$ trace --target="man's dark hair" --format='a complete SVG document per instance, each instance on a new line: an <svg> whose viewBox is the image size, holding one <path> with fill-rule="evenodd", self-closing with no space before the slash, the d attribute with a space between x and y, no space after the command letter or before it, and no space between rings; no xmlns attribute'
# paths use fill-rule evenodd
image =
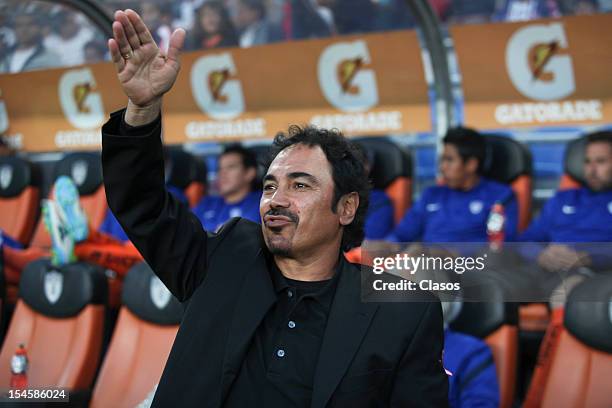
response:
<svg viewBox="0 0 612 408"><path fill-rule="evenodd" d="M335 214L337 204L342 196L355 191L359 197L359 205L352 223L344 227L341 246L344 251L361 245L364 237L364 224L369 201L369 192L370 188L363 161L363 156L360 150L337 130L320 129L312 126L301 127L294 125L289 127L288 132L277 134L272 145L269 158L266 164L266 172L272 162L281 151L293 145L301 144L311 147L319 146L323 151L331 167L334 184L334 196L331 203L331 209Z"/></svg>
<svg viewBox="0 0 612 408"><path fill-rule="evenodd" d="M230 144L224 148L224 152L220 155L223 156L229 154L237 154L241 156L243 167L246 169L253 168L257 169L257 162L255 154L250 150L239 144Z"/></svg>
<svg viewBox="0 0 612 408"><path fill-rule="evenodd" d="M608 130L603 130L605 131L599 131L592 133L588 134L586 137L586 145L588 145L592 143L601 143L601 142L610 144L610 147L612 147L612 131Z"/></svg>
<svg viewBox="0 0 612 408"><path fill-rule="evenodd" d="M482 174L486 156L486 141L480 133L473 129L459 126L461 127L450 128L443 139L443 143L455 146L464 163L471 158L475 158L478 162L477 174Z"/></svg>

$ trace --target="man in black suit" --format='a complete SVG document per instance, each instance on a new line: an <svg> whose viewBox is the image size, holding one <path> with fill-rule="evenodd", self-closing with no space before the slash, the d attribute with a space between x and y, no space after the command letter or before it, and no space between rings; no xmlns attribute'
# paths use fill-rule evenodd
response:
<svg viewBox="0 0 612 408"><path fill-rule="evenodd" d="M178 55L186 33L181 29L174 31L167 56L160 52L136 12L117 11L109 47L123 89L129 98L127 109L113 114L104 127L102 161L108 203L129 236L154 271L179 300L186 303L186 311L154 399L153 406L260 407L447 407L447 378L441 363L443 332L441 306L432 295L410 293L409 302L379 303L361 301L359 268L345 261L341 250L361 243L368 190L362 161L352 145L338 133L312 128L291 127L288 135L275 138L273 158L264 179L264 191L261 202L262 225L234 217L215 234L203 230L199 221L187 208L164 190L160 107L162 95L170 89L179 71Z"/></svg>

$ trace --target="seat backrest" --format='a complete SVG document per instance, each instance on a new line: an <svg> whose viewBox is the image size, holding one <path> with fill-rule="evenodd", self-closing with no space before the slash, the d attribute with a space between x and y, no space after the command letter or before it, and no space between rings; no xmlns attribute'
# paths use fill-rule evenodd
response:
<svg viewBox="0 0 612 408"><path fill-rule="evenodd" d="M566 329L561 332L557 349L555 353L544 391L542 403L542 408L587 407L612 407L612 393L610 389L610 376L612 372L612 276L597 276L581 283L570 292L565 308L564 325Z"/></svg>
<svg viewBox="0 0 612 408"><path fill-rule="evenodd" d="M483 165L483 176L501 183L509 184L514 192L517 200L518 208L518 228L520 232L528 226L530 220L532 208L532 158L529 149L521 143L508 137L499 135L489 134L485 135L487 149L485 162Z"/></svg>
<svg viewBox="0 0 612 408"><path fill-rule="evenodd" d="M506 287L498 280L484 274L471 272L462 276L462 288L464 301L460 313L450 326L454 330L483 339L490 347L495 362L497 375L500 388L500 408L510 408L513 403L516 380L518 349L518 304L507 302L509 295Z"/></svg>
<svg viewBox="0 0 612 408"><path fill-rule="evenodd" d="M187 198L190 207L195 206L206 193L207 181L207 168L204 161L181 149L169 149L170 162L169 173L166 178L170 184L182 190Z"/></svg>
<svg viewBox="0 0 612 408"><path fill-rule="evenodd" d="M102 223L106 214L107 206L102 177L102 173L100 153L94 152L77 152L68 154L55 165L53 182L60 176L64 175L72 178L79 191L81 204L88 217L89 225L97 231ZM50 237L44 226L41 218L38 223L31 244L38 247L49 248L51 245ZM52 197L52 191L48 196Z"/></svg>
<svg viewBox="0 0 612 408"><path fill-rule="evenodd" d="M133 407L143 400L159 381L182 317L183 307L154 274L146 263L139 263L129 271L124 281L122 299L123 303L103 365L95 385L91 407ZM127 371L124 367L131 367Z"/></svg>
<svg viewBox="0 0 612 408"><path fill-rule="evenodd" d="M103 336L105 313L105 305L107 298L107 283L103 272L97 267L82 263L71 264L58 268L51 266L48 260L40 259L29 264L22 273L19 292L20 296L0 353L0 388L8 389L11 377L10 362L19 343L25 344L29 361L29 367L27 374L29 387L63 387L71 389L85 389L91 386L99 362Z"/></svg>
<svg viewBox="0 0 612 408"><path fill-rule="evenodd" d="M564 173L561 177L559 186L559 190L565 190L579 188L585 184L584 171L584 162L586 142L586 138L582 137L567 143L564 158Z"/></svg>
<svg viewBox="0 0 612 408"><path fill-rule="evenodd" d="M391 139L384 137L365 137L355 139L367 152L372 161L370 175L374 188L384 190L389 197L394 207L394 219L396 223L400 221L406 212L412 205L412 178L413 170L412 157L409 150L395 143Z"/></svg>
<svg viewBox="0 0 612 408"><path fill-rule="evenodd" d="M0 157L0 229L14 239L25 245L29 243L38 213L40 194L40 175L36 166L26 160L16 157Z"/></svg>

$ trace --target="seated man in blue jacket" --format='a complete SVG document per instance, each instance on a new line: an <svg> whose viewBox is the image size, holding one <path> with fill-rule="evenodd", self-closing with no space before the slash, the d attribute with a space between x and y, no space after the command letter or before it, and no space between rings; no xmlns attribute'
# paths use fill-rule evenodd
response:
<svg viewBox="0 0 612 408"><path fill-rule="evenodd" d="M241 217L260 223L259 206L261 191L256 191L257 163L254 153L239 144L228 145L219 158L219 163L217 175L219 196L205 196L193 210L205 229L211 231L216 231L218 227L233 217Z"/></svg>
<svg viewBox="0 0 612 408"><path fill-rule="evenodd" d="M517 204L513 192L509 186L488 179L482 176L486 153L486 141L476 130L462 127L449 129L443 140L444 148L439 163L443 184L427 188L420 198L404 217L387 239L393 242L410 242L419 241L427 243L446 242L487 242L487 220L494 204L500 202L504 207L506 219L504 233L507 240L515 240L517 232Z"/></svg>
<svg viewBox="0 0 612 408"><path fill-rule="evenodd" d="M589 274L589 270L612 270L612 257L610 253L611 245L602 244L612 242L612 131L602 131L588 135L586 139L584 168L585 186L575 189L559 191L545 204L540 214L520 237L521 241L546 243L544 246L526 247L523 254L535 261L543 270L551 272L575 272L579 275ZM556 273L539 276L545 281L544 288L547 292L559 283L560 276ZM577 243L596 243L581 245Z"/></svg>

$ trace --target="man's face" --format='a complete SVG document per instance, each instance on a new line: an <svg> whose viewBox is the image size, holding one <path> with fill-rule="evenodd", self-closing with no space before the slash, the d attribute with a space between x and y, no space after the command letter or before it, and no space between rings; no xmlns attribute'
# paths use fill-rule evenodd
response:
<svg viewBox="0 0 612 408"><path fill-rule="evenodd" d="M260 203L260 213L262 220L262 228L265 241L271 252L276 255L295 257L301 254L310 254L323 247L340 243L342 235L341 226L352 222L352 217L343 217L343 211L333 212L331 204L334 196L334 186L331 167L321 147L313 147L297 144L284 149L273 161L264 179L263 194Z"/></svg>
<svg viewBox="0 0 612 408"><path fill-rule="evenodd" d="M242 157L239 153L228 153L222 155L219 160L218 177L218 184L219 194L224 197L237 192L249 186L256 174L255 169L252 168L248 169L244 167Z"/></svg>
<svg viewBox="0 0 612 408"><path fill-rule="evenodd" d="M612 144L605 142L594 142L587 145L585 153L585 160L584 169L586 181L589 188L594 191L603 191L612 189Z"/></svg>
<svg viewBox="0 0 612 408"><path fill-rule="evenodd" d="M465 184L467 179L476 174L477 161L475 159L463 160L458 151L457 147L451 144L445 144L442 155L440 159L440 170L444 183L449 187L455 189L461 189Z"/></svg>
<svg viewBox="0 0 612 408"><path fill-rule="evenodd" d="M36 45L39 39L41 31L39 24L36 23L33 17L25 15L17 16L15 20L15 32L18 45L31 46Z"/></svg>

